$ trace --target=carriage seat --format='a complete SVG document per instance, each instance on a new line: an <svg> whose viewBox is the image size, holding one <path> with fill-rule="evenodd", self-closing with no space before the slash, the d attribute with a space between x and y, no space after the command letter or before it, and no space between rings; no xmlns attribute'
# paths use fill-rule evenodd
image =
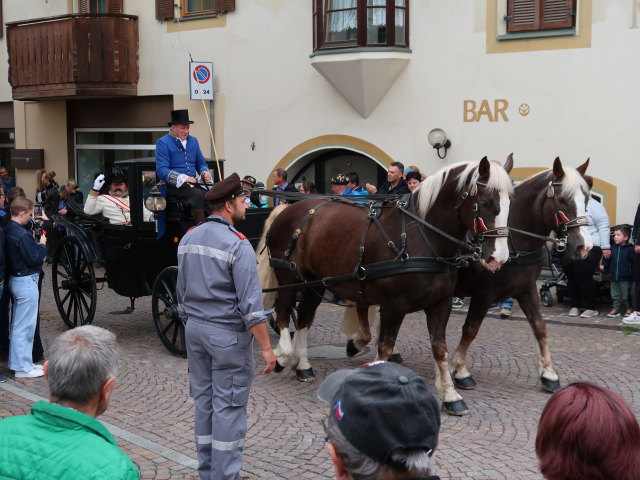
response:
<svg viewBox="0 0 640 480"><path fill-rule="evenodd" d="M165 211L166 217L166 221L169 223L175 223L187 221L191 221L192 219L191 213L189 208L183 205L179 200L172 198L166 198L167 204Z"/></svg>

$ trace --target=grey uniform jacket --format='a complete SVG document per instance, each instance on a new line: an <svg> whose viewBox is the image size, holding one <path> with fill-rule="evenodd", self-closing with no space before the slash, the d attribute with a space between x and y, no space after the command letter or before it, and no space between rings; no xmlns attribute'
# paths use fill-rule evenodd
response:
<svg viewBox="0 0 640 480"><path fill-rule="evenodd" d="M212 215L202 224L189 231L182 239L178 248L178 265L179 271L176 291L180 306L181 316L206 322L211 322L230 330L244 331L259 323L265 322L270 312L264 310L260 283L258 278L255 253L249 241L226 220L221 217Z"/></svg>

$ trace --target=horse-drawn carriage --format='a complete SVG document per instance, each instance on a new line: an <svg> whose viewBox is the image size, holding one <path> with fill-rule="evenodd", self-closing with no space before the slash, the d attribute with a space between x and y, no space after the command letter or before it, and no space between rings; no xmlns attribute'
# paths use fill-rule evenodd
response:
<svg viewBox="0 0 640 480"><path fill-rule="evenodd" d="M150 197L158 194L155 184L155 158L116 161L117 166L126 170L130 200L131 225L113 224L103 217L86 215L80 208L69 207L70 215L55 215L53 220L66 229L67 235L62 238L55 249L52 264L52 282L55 301L62 319L69 328L91 323L96 313L98 284L107 286L118 294L130 298L131 305L119 314L133 312L136 298L151 295L153 321L161 341L172 354L186 356L184 326L178 315L178 305L175 293L177 277L177 249L180 238L195 224L190 215L178 202L168 201L164 212L166 231L158 238L158 223L155 218L145 222L144 203ZM270 208L247 210L246 220L236 226L255 246ZM215 171L210 164L212 176Z"/></svg>

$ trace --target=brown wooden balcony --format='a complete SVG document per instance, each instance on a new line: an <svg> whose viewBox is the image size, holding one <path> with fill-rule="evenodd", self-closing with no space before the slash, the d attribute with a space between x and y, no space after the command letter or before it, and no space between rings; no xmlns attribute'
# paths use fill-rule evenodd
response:
<svg viewBox="0 0 640 480"><path fill-rule="evenodd" d="M60 99L76 97L136 96L139 75L138 64L138 29L136 16L120 14L71 14L23 21L7 23L7 45L9 56L9 82L12 87L13 99L19 100Z"/></svg>

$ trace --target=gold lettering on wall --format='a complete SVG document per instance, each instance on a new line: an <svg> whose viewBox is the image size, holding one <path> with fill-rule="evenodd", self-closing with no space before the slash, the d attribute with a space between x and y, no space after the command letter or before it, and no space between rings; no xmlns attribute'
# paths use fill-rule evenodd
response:
<svg viewBox="0 0 640 480"><path fill-rule="evenodd" d="M488 99L483 99L479 104L474 100L463 100L463 122L479 122L482 120L487 120L490 122L509 122L507 111L509 104L508 100L504 99L494 99L492 105Z"/></svg>

